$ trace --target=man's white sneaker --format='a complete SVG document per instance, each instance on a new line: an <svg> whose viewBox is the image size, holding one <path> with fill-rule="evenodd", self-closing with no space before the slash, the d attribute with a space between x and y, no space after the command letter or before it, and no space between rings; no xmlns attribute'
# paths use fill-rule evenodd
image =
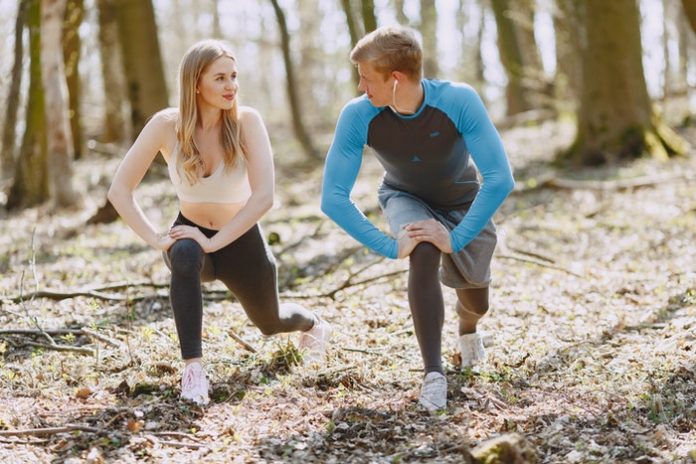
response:
<svg viewBox="0 0 696 464"><path fill-rule="evenodd" d="M299 348L303 353L303 358L306 363L316 363L322 361L331 333L331 326L324 320L315 315L315 322L312 328L302 333L299 344Z"/></svg>
<svg viewBox="0 0 696 464"><path fill-rule="evenodd" d="M470 334L465 334L460 336L458 341L461 354L462 363L461 368L471 367L476 364L482 363L486 358L486 353L483 344L482 337L477 333Z"/></svg>
<svg viewBox="0 0 696 464"><path fill-rule="evenodd" d="M191 401L198 405L206 405L209 401L208 390L209 386L205 371L199 362L194 362L186 365L182 373L181 390L181 399L183 399Z"/></svg>
<svg viewBox="0 0 696 464"><path fill-rule="evenodd" d="M419 404L429 411L435 411L446 407L447 389L447 381L445 376L438 372L433 371L428 373L424 378L419 399Z"/></svg>

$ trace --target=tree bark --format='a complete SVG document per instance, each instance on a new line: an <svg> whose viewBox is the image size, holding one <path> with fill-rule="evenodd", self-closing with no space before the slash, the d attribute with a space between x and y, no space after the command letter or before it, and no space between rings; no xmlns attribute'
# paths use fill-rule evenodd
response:
<svg viewBox="0 0 696 464"><path fill-rule="evenodd" d="M115 10L121 47L131 111L131 121L133 128L134 136L140 133L145 124L146 120L158 111L168 106L168 96L161 55L153 6L151 0L120 0Z"/></svg>
<svg viewBox="0 0 696 464"><path fill-rule="evenodd" d="M346 18L346 22L349 32L351 43L351 49L354 48L360 38L360 34L357 28L351 6L350 0L341 0L341 4ZM356 88L359 84L359 75L356 67L352 67L352 78Z"/></svg>
<svg viewBox="0 0 696 464"><path fill-rule="evenodd" d="M394 0L394 7L396 14L397 21L400 25L405 26L410 26L410 21L404 10L404 0Z"/></svg>
<svg viewBox="0 0 696 464"><path fill-rule="evenodd" d="M524 0L515 2L512 19L521 54L523 66L523 85L533 108L553 108L553 87L544 70L541 56L534 32L534 24L536 12L536 5L535 0Z"/></svg>
<svg viewBox="0 0 696 464"><path fill-rule="evenodd" d="M581 5L579 0L556 0L556 9L553 15L553 21L556 40L556 70L555 83L556 95L562 107L567 106L569 111L574 111L579 105L580 94L582 86L582 57L586 42L584 27L585 20L584 15L584 9Z"/></svg>
<svg viewBox="0 0 696 464"><path fill-rule="evenodd" d="M28 0L21 0L18 5L17 15L15 25L14 62L12 70L11 81L6 102L6 107L2 138L2 155L0 162L2 178L10 178L15 168L15 143L17 114L19 105L20 90L21 84L23 60L23 33L26 20Z"/></svg>
<svg viewBox="0 0 696 464"><path fill-rule="evenodd" d="M48 154L48 162L51 196L57 206L64 207L75 206L79 201L79 197L73 187L73 177L72 160L74 155L70 125L68 87L65 78L65 69L63 61L62 38L63 19L65 15L67 0L41 0L41 70L45 104L46 135Z"/></svg>
<svg viewBox="0 0 696 464"><path fill-rule="evenodd" d="M583 85L576 141L565 156L575 164L591 165L636 158L646 153L665 160L670 155L685 153L689 145L668 128L653 111L648 94L643 71L639 15L636 0L615 0L609 3L602 0L587 0L585 4L586 11L587 45L583 57Z"/></svg>
<svg viewBox="0 0 696 464"><path fill-rule="evenodd" d="M15 209L37 205L49 199L49 184L47 168L44 110L45 106L42 85L40 57L41 53L40 32L40 0L27 0L27 27L29 31L29 49L30 58L29 71L30 79L27 102L25 131L17 160L14 179L8 198L7 209Z"/></svg>
<svg viewBox="0 0 696 464"><path fill-rule="evenodd" d="M63 44L63 55L69 100L69 110L70 126L72 134L74 158L79 159L83 156L84 139L81 121L80 103L81 99L81 81L78 67L81 55L81 40L79 34L79 28L84 18L84 0L68 0L65 11L62 36Z"/></svg>
<svg viewBox="0 0 696 464"><path fill-rule="evenodd" d="M523 85L523 74L524 66L521 49L517 38L514 25L509 16L509 0L492 0L491 3L494 14L498 32L498 45L501 61L505 70L508 80L506 89L507 115L512 115L532 109L532 106Z"/></svg>
<svg viewBox="0 0 696 464"><path fill-rule="evenodd" d="M420 0L420 30L423 40L423 49L424 55L423 64L424 76L427 78L437 78L439 74L437 46L437 36L436 32L437 26L437 15L435 5L435 0Z"/></svg>
<svg viewBox="0 0 696 464"><path fill-rule="evenodd" d="M212 14L213 32L213 38L222 39L223 35L221 25L219 10L218 0L211 0L211 6L210 6Z"/></svg>
<svg viewBox="0 0 696 464"><path fill-rule="evenodd" d="M371 32L377 28L377 21L376 19L374 1L372 0L361 0L363 21L365 34Z"/></svg>
<svg viewBox="0 0 696 464"><path fill-rule="evenodd" d="M104 119L100 141L107 143L120 143L131 139L131 129L126 115L128 103L123 61L119 41L114 0L98 0L99 32L99 42L104 92Z"/></svg>
<svg viewBox="0 0 696 464"><path fill-rule="evenodd" d="M302 119L303 112L301 106L296 78L293 64L290 52L290 38L286 22L284 13L277 0L270 0L274 9L280 32L282 53L286 71L287 78L286 80L287 90L292 116L293 128L296 136L308 158L313 159L321 159L318 151L315 147L309 133L306 128Z"/></svg>
<svg viewBox="0 0 696 464"><path fill-rule="evenodd" d="M682 0L683 9L691 27L692 31L696 34L696 0Z"/></svg>

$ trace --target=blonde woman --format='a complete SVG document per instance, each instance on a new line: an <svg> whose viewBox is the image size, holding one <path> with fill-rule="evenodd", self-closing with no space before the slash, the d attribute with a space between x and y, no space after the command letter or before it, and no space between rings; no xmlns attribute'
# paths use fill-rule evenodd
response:
<svg viewBox="0 0 696 464"><path fill-rule="evenodd" d="M320 360L331 332L329 325L312 312L297 304L279 304L274 258L263 238L257 221L272 207L274 192L274 169L269 138L261 117L254 109L237 104L238 85L236 60L224 42L208 40L194 44L183 57L179 71L180 107L163 110L152 117L126 155L118 169L108 194L109 199L125 222L152 247L162 251L171 273L170 298L185 367L182 376L181 397L199 404L208 403L208 381L201 360L202 305L201 282L219 279L228 287L241 304L250 320L266 335L301 330L300 348L308 351L305 359ZM167 161L170 178L179 200L180 212L171 229L162 234L150 223L132 195L159 151Z"/></svg>

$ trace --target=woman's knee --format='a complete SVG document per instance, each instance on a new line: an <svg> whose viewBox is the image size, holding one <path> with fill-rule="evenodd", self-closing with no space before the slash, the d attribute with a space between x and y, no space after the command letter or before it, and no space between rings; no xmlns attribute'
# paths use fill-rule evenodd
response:
<svg viewBox="0 0 696 464"><path fill-rule="evenodd" d="M200 272L203 263L204 253L201 247L195 240L189 239L182 239L176 241L171 247L169 251L169 257L172 272L191 271Z"/></svg>

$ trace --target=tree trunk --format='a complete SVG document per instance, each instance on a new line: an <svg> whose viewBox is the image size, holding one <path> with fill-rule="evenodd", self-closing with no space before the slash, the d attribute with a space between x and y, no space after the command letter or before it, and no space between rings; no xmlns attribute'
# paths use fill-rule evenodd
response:
<svg viewBox="0 0 696 464"><path fill-rule="evenodd" d="M213 34L213 38L218 39L222 39L223 37L221 26L219 10L218 0L211 0L211 6L212 18L213 28L212 26Z"/></svg>
<svg viewBox="0 0 696 464"><path fill-rule="evenodd" d="M533 108L544 108L548 109L553 107L553 91L552 84L546 76L534 32L534 24L536 12L535 0L523 0L514 3L516 7L512 18L518 43L520 48L523 66L523 85Z"/></svg>
<svg viewBox="0 0 696 464"><path fill-rule="evenodd" d="M158 111L168 106L168 96L157 32L157 26L151 0L120 0L115 10L124 65L129 99L131 108L131 121L135 137L140 133L145 124L146 120Z"/></svg>
<svg viewBox="0 0 696 464"><path fill-rule="evenodd" d="M696 0L682 0L682 3L684 11L691 27L692 31L696 34Z"/></svg>
<svg viewBox="0 0 696 464"><path fill-rule="evenodd" d="M404 0L394 0L394 9L396 13L397 22L403 26L410 26L410 21L404 10Z"/></svg>
<svg viewBox="0 0 696 464"><path fill-rule="evenodd" d="M423 64L424 76L427 78L437 78L439 74L438 64L437 41L437 15L435 7L435 0L420 0L420 30L423 40L423 50L424 54Z"/></svg>
<svg viewBox="0 0 696 464"><path fill-rule="evenodd" d="M284 13L277 0L270 0L274 9L280 32L282 52L284 62L287 76L286 82L288 95L292 116L293 128L296 136L308 158L313 159L322 159L318 151L315 147L311 138L303 122L302 117L303 113L299 96L297 82L295 76L294 67L290 52L290 37L288 31Z"/></svg>
<svg viewBox="0 0 696 464"><path fill-rule="evenodd" d="M104 120L100 141L107 143L121 143L131 139L131 130L126 116L128 103L123 61L119 41L114 0L98 0L99 20L99 41L104 91Z"/></svg>
<svg viewBox="0 0 696 464"><path fill-rule="evenodd" d="M0 162L2 178L10 178L15 168L15 142L17 111L18 111L22 73L23 59L23 33L26 20L28 0L20 0L18 7L15 28L14 59L11 81L6 102L6 108L2 138L2 155Z"/></svg>
<svg viewBox="0 0 696 464"><path fill-rule="evenodd" d="M349 32L351 43L351 49L355 46L360 38L360 34L357 28L351 6L350 0L341 0L341 4L346 18L346 22ZM359 75L356 67L352 67L352 78L356 88L359 84Z"/></svg>
<svg viewBox="0 0 696 464"><path fill-rule="evenodd" d="M27 0L27 27L29 31L29 48L30 60L29 71L30 79L26 112L26 121L25 130L16 166L14 180L8 198L7 209L15 209L37 205L49 199L49 184L47 168L44 112L44 95L42 87L40 57L41 53L40 32L40 0Z"/></svg>
<svg viewBox="0 0 696 464"><path fill-rule="evenodd" d="M517 39L514 25L509 16L509 0L492 0L491 3L494 14L498 32L498 45L501 61L505 70L508 80L506 91L507 115L512 115L532 109L532 106L526 93L523 84L523 73L524 65L520 47Z"/></svg>
<svg viewBox="0 0 696 464"><path fill-rule="evenodd" d="M67 0L41 0L41 70L45 102L45 113L48 162L51 196L55 201L57 206L63 207L74 206L79 202L79 197L73 188L73 176L72 161L74 154L70 128L69 101L62 50L62 30Z"/></svg>
<svg viewBox="0 0 696 464"><path fill-rule="evenodd" d="M587 45L583 58L583 85L576 141L565 156L575 164L592 165L636 158L645 153L663 159L673 154L683 154L688 148L687 143L663 124L652 110L643 73L639 12L635 0L616 0L609 2L602 0L589 0L585 3L586 13Z"/></svg>
<svg viewBox="0 0 696 464"><path fill-rule="evenodd" d="M376 19L374 1L372 0L361 0L363 21L365 34L371 32L377 28L377 21Z"/></svg>
<svg viewBox="0 0 696 464"><path fill-rule="evenodd" d="M65 11L62 36L63 44L63 55L69 100L69 114L73 145L74 159L80 159L83 154L84 141L81 120L80 102L81 98L81 81L78 67L81 54L81 42L79 34L79 28L83 20L85 11L84 6L84 0L68 0Z"/></svg>
<svg viewBox="0 0 696 464"><path fill-rule="evenodd" d="M561 103L561 107L566 106L569 111L574 111L579 105L580 94L582 86L582 57L586 42L584 30L584 9L581 5L579 0L556 0L556 9L553 15L553 21L556 40L556 72L555 81L556 97Z"/></svg>

